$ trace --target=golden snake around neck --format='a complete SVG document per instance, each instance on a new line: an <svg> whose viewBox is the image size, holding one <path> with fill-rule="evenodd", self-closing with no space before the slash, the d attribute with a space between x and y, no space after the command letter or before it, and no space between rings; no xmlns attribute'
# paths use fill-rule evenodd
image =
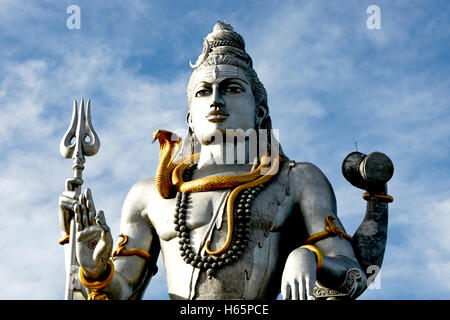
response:
<svg viewBox="0 0 450 320"><path fill-rule="evenodd" d="M262 157L259 166L249 173L240 175L220 176L206 177L184 182L182 177L184 170L199 157L199 154L192 155L186 158L178 159L173 161L181 145L181 139L175 134L165 130L158 130L154 132L154 141L158 140L160 144L160 162L156 172L155 181L156 187L160 196L166 199L173 194L172 190L175 189L180 192L197 192L230 189L234 188L231 192L228 198L226 207L227 215L227 237L225 243L221 249L214 251L209 250L209 240L206 244L206 253L213 255L217 255L225 252L230 245L232 240L234 221L233 215L234 211L234 202L239 193L246 189L269 183L277 174L279 167L279 155L272 155L273 161L270 162L270 157L266 156ZM262 173L264 168L265 174Z"/></svg>

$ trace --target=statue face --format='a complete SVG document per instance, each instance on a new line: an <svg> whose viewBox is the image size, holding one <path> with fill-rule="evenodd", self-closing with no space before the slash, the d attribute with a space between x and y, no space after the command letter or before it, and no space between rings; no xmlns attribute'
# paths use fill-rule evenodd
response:
<svg viewBox="0 0 450 320"><path fill-rule="evenodd" d="M251 128L255 128L255 100L251 89L250 82L246 77L242 69L234 66L226 65L209 66L194 75L193 83L191 92L188 122L190 126L193 130L197 138L202 144L210 142L212 136L217 134L217 132L225 133L226 129L242 129L245 131Z"/></svg>

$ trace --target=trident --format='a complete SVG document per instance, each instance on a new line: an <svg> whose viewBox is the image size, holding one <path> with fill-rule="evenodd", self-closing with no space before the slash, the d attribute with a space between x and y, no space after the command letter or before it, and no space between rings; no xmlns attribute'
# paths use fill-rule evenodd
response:
<svg viewBox="0 0 450 320"><path fill-rule="evenodd" d="M73 110L71 124L63 137L60 144L60 152L64 158L72 158L73 162L73 168L74 178L66 180L66 188L63 194L79 201L81 191L81 187L83 183L82 172L84 168L85 156L93 156L98 152L100 145L100 141L92 126L90 110L90 100L88 100L85 114L84 109L84 98L82 98L79 111L77 108L77 103L74 99L73 106ZM75 274L78 264L76 259L75 244L75 220L72 215L70 219L69 250L70 266L67 272L65 295L65 300L72 300L75 286Z"/></svg>

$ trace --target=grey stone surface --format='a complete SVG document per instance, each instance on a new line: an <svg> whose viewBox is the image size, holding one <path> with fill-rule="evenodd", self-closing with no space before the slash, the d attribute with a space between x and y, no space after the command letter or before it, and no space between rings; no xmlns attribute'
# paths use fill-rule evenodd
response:
<svg viewBox="0 0 450 320"><path fill-rule="evenodd" d="M387 224L387 205L368 202L366 217L355 235L355 244L333 235L314 244L324 254L323 267L317 271L317 258L312 251L300 247L309 236L324 231L326 217L333 216L337 227L345 230L336 214L336 201L332 187L320 169L311 164L289 160L280 147L279 152L281 161L278 174L273 181L263 188L252 198L250 219L239 228L248 228L249 237L244 239L238 259L232 258L230 263L215 270L212 276L199 266L198 262L211 263L205 253L205 244L209 240L212 248L220 248L226 239L227 224L224 208L230 189L190 193L182 216L175 218L177 226L189 229L189 238L175 228L174 219L177 197L164 199L156 191L154 178L142 180L131 188L123 205L120 232L130 237L126 248L137 248L150 252L153 260L149 263L139 256L121 256L114 258L115 275L104 291L113 299L139 299L151 279L158 255L164 259L169 294L172 299L275 299L281 291L284 299L355 298L362 293L366 286L365 268L372 264L381 264L384 249ZM259 159L259 155L249 152L254 141L246 140L244 157L231 153L236 150L235 139L211 142L211 136L221 135L227 137L227 130L272 129L265 89L252 67L252 60L245 50L244 39L227 24L219 22L204 40L202 53L196 62L191 65L194 69L188 85L188 98L189 106L187 118L189 132L179 156L187 156L194 152L201 152L196 169L191 172L191 179L221 175L234 175L248 173ZM92 194L87 194L79 199L62 196L60 206L68 212L74 211L77 225L76 244L77 260L85 271L86 276L96 280L105 269L107 258L111 252L112 237L102 212L95 210ZM257 145L259 150L272 149L279 146L273 138ZM62 215L61 227L67 226L67 216ZM80 292L86 297L87 290L82 288ZM241 164L237 159L246 159Z"/></svg>

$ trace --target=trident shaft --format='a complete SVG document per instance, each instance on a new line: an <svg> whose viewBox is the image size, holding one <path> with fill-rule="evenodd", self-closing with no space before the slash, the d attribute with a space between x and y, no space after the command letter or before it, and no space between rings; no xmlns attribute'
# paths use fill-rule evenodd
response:
<svg viewBox="0 0 450 320"><path fill-rule="evenodd" d="M88 100L85 114L84 107L84 97L81 101L79 111L76 102L74 99L71 124L63 137L60 144L60 151L63 157L68 158L72 158L73 162L73 178L66 180L66 186L64 194L78 201L81 193L81 187L83 183L82 174L84 168L85 156L93 156L98 152L100 145L100 141L92 126L90 108L90 100ZM70 264L66 272L67 276L66 282L65 297L66 300L72 300L75 286L75 274L78 269L78 264L76 259L75 244L75 234L76 234L74 217L70 217L70 228L68 258Z"/></svg>

